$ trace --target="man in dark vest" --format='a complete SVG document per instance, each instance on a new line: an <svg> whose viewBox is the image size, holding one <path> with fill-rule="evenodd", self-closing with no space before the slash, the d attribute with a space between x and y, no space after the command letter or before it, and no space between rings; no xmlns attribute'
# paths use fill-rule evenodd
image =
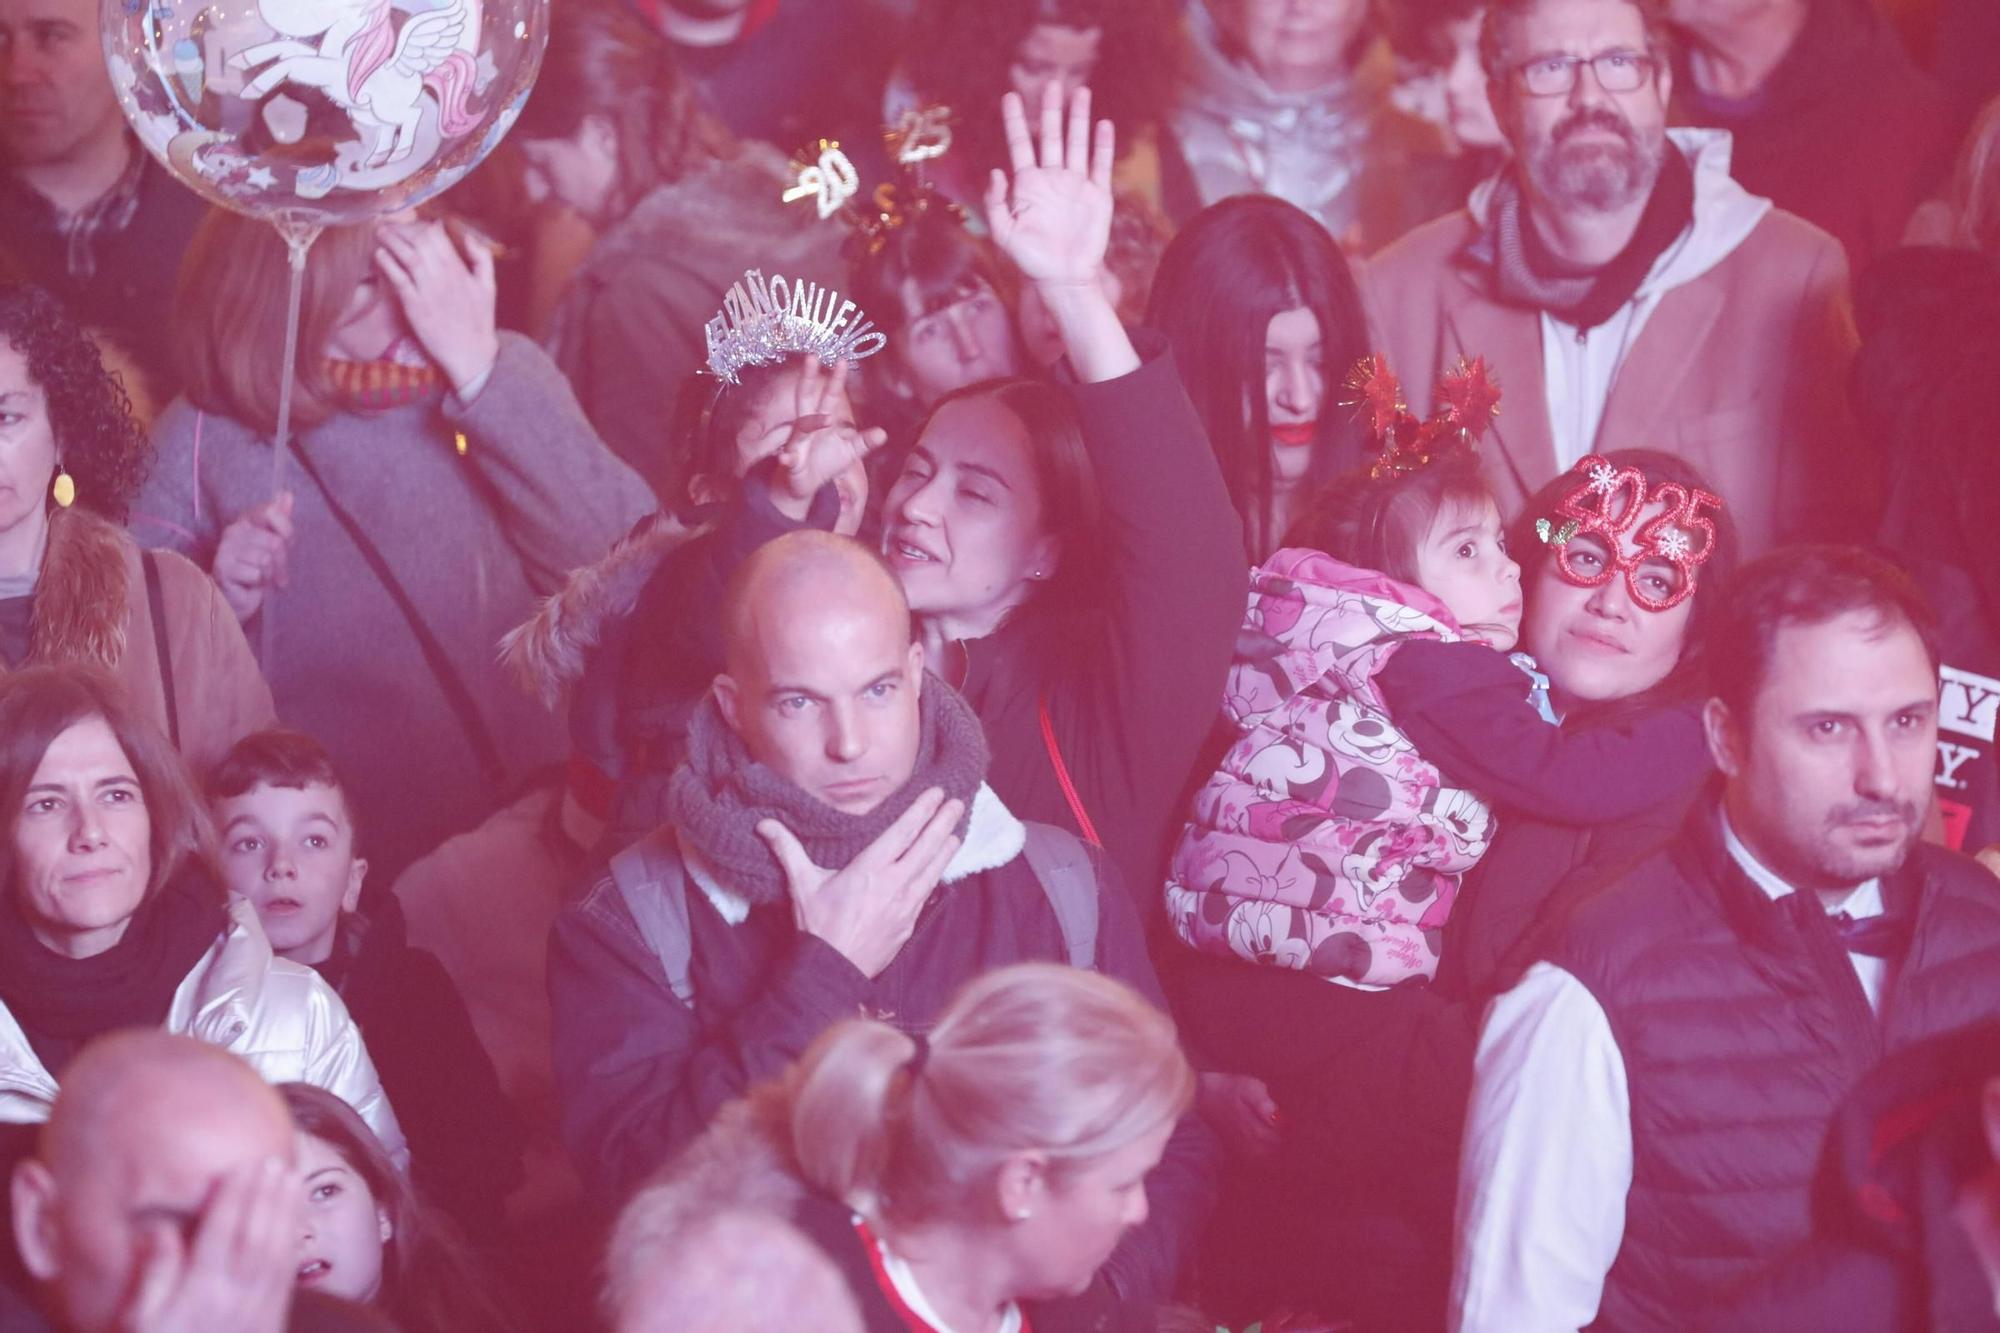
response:
<svg viewBox="0 0 2000 1333"><path fill-rule="evenodd" d="M1831 1120L1844 1097L1887 1053L2000 1013L2000 881L1968 858L1918 840L1925 823L1938 729L1938 663L1933 616L1901 573L1858 550L1793 546L1742 569L1710 640L1714 694L1705 711L1710 750L1723 776L1718 797L1698 803L1682 836L1577 909L1521 984L1494 1002L1482 1031L1461 1176L1453 1323L1461 1330L1678 1330L1810 1233L1809 1184Z"/></svg>

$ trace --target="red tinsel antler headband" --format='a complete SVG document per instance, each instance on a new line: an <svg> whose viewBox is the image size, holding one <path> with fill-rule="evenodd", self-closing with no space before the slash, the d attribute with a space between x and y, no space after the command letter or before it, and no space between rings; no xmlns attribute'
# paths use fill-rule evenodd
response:
<svg viewBox="0 0 2000 1333"><path fill-rule="evenodd" d="M1355 395L1342 403L1353 407L1383 448L1370 469L1371 480L1399 476L1428 466L1435 458L1457 447L1472 448L1497 411L1501 393L1481 359L1461 360L1438 384L1438 408L1429 418L1419 422L1403 401L1401 385L1379 352L1360 360L1349 374L1345 386Z"/></svg>
<svg viewBox="0 0 2000 1333"><path fill-rule="evenodd" d="M1632 600L1650 611L1664 611L1677 605L1695 591L1695 571L1708 560L1716 545L1715 526L1703 509L1722 510L1723 500L1710 492L1667 481L1649 490L1643 472L1637 467L1618 468L1602 456L1590 455L1581 460L1574 471L1584 479L1558 502L1557 511L1564 521L1557 525L1547 518L1537 519L1536 530L1543 541L1555 547L1558 573L1568 582L1583 587L1602 586L1622 571ZM1666 596L1654 595L1641 578L1641 566L1661 560L1672 566L1678 575ZM1584 555L1572 549L1578 533L1594 534L1606 549L1601 559L1594 549ZM1639 516L1651 504L1661 505L1662 512L1640 525ZM1637 524L1634 552L1624 551L1624 535Z"/></svg>

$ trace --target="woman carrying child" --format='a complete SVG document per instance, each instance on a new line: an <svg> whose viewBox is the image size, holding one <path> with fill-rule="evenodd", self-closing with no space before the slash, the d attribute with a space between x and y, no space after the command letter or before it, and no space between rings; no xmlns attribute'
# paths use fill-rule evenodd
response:
<svg viewBox="0 0 2000 1333"><path fill-rule="evenodd" d="M1648 712L1623 724L1571 734L1557 728L1543 678L1513 649L1522 618L1520 575L1470 445L1498 400L1476 365L1445 383L1445 409L1425 424L1410 417L1380 360L1364 362L1352 382L1388 447L1370 470L1330 490L1293 530L1292 544L1252 573L1249 609L1224 697L1236 741L1196 796L1165 887L1170 923L1188 946L1165 965L1196 1060L1265 1080L1283 1133L1282 1174L1274 1174L1240 1265L1251 1304L1287 1299L1384 1328L1442 1324L1453 1172L1477 1016L1430 987L1460 880L1488 848L1496 825L1489 802L1571 824L1624 820L1682 796L1708 761L1692 705ZM1642 474L1591 457L1545 530L1565 568L1602 583L1620 576L1661 609L1685 601L1716 542L1716 498L1696 487L1661 486L1648 498ZM1366 1265L1328 1267L1310 1255L1366 1241L1375 1257ZM1257 1274L1305 1274L1306 1287L1259 1291ZM1327 1217L1326 1198L1349 1200L1344 1222ZM1606 559L1600 540L1640 542Z"/></svg>

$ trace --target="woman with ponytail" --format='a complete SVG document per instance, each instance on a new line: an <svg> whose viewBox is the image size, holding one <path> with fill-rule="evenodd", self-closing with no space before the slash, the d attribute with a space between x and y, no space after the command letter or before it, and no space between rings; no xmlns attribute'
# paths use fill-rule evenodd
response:
<svg viewBox="0 0 2000 1333"><path fill-rule="evenodd" d="M725 290L749 267L838 288L845 273L838 252L846 229L819 221L811 204L783 202L789 171L785 157L768 143L740 143L698 104L698 87L675 66L669 48L621 6L604 0L559 6L535 90L514 130L530 199L563 204L591 226L597 238L558 299L545 342L597 430L675 508L686 497L665 485L676 391L705 361L704 326L722 305Z"/></svg>
<svg viewBox="0 0 2000 1333"><path fill-rule="evenodd" d="M1037 1327L1151 1327L1148 1312L1118 1306L1098 1274L1126 1231L1147 1217L1146 1180L1193 1095L1195 1080L1169 1019L1127 986L1101 974L1038 962L994 970L962 987L928 1035L912 1037L881 1021L853 1018L815 1040L786 1081L737 1104L655 1185L637 1196L620 1221L606 1267L614 1316L635 1291L651 1257L685 1240L714 1208L731 1205L782 1213L844 1273L868 1333L1015 1333Z"/></svg>

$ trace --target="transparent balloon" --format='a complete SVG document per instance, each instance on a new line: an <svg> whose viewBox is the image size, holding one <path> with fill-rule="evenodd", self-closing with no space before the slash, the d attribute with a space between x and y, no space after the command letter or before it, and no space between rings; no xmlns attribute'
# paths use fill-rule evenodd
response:
<svg viewBox="0 0 2000 1333"><path fill-rule="evenodd" d="M143 145L183 182L216 204L283 224L309 226L364 221L418 205L456 183L493 149L512 125L534 82L548 37L546 0L102 0L101 27L107 65L122 109Z"/></svg>

